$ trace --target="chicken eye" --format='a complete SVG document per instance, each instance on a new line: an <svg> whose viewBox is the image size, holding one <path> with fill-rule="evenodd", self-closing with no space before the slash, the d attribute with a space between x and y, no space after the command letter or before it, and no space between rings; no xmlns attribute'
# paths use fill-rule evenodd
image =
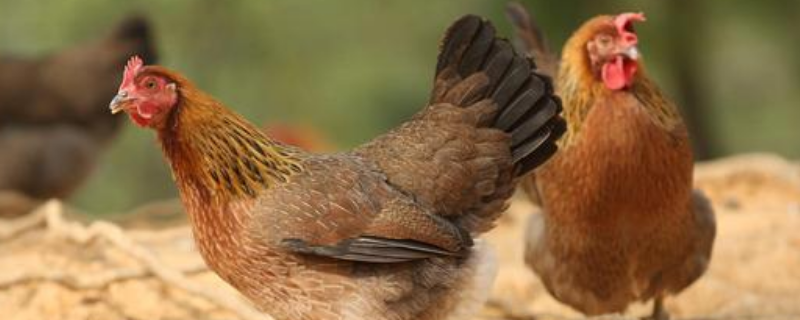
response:
<svg viewBox="0 0 800 320"><path fill-rule="evenodd" d="M156 88L157 84L155 80L147 80L145 83L145 87L148 89L152 89Z"/></svg>
<svg viewBox="0 0 800 320"><path fill-rule="evenodd" d="M610 45L612 40L610 36L606 35L601 35L597 37L597 40L598 42L601 47L606 47Z"/></svg>

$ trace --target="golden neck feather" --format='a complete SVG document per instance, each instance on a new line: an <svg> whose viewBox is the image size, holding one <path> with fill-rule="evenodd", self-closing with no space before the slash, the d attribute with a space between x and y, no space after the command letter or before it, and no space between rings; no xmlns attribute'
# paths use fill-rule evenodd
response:
<svg viewBox="0 0 800 320"><path fill-rule="evenodd" d="M597 100L606 98L616 92L606 88L593 72L588 56L585 54L584 45L578 45L566 46L556 83L556 90L563 100L564 111L563 116L568 124L568 130L559 142L562 147L568 146L574 142L586 118ZM675 105L663 96L659 88L646 75L641 64L630 89L625 89L624 93L633 95L652 117L656 124L669 131L682 121Z"/></svg>
<svg viewBox="0 0 800 320"><path fill-rule="evenodd" d="M561 64L556 83L556 89L561 98L564 109L562 114L568 125L567 130L559 141L561 147L569 146L573 143L585 119L602 87L598 86L588 66L589 61L581 61L583 57L571 57L565 53L564 59Z"/></svg>
<svg viewBox="0 0 800 320"><path fill-rule="evenodd" d="M162 129L159 129L159 135L165 154L169 160L176 181L181 189L191 188L203 197L211 197L221 200L230 200L243 197L254 197L261 191L282 182L286 182L290 176L303 170L299 157L299 153L270 139L259 129L209 96L199 91L182 88L180 101Z"/></svg>

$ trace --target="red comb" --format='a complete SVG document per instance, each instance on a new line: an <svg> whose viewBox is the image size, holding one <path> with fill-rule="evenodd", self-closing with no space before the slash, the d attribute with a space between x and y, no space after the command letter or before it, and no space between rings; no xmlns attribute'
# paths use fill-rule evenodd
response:
<svg viewBox="0 0 800 320"><path fill-rule="evenodd" d="M625 42L626 42L630 45L634 45L637 43L638 39L635 33L631 32L630 26L631 26L633 22L642 22L646 20L644 14L640 12L641 13L624 13L617 15L614 19L614 24L616 27L618 32Z"/></svg>
<svg viewBox="0 0 800 320"><path fill-rule="evenodd" d="M123 80L120 88L126 87L131 85L136 75L144 65L142 59L137 56L132 56L128 61L126 66L124 70Z"/></svg>

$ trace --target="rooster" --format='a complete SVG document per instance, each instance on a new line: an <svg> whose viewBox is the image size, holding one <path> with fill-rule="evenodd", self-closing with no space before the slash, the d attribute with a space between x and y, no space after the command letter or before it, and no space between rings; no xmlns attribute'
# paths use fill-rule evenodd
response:
<svg viewBox="0 0 800 320"><path fill-rule="evenodd" d="M518 177L545 162L556 150L555 142L565 130L560 104L547 79L533 72L531 61L516 54L506 40L496 38L493 24L474 16L465 16L450 26L442 42L430 104L403 125L347 153L313 154L277 142L174 71L158 66L145 66L135 57L127 65L119 92L110 105L112 113L125 111L135 124L155 130L187 210L201 255L213 270L262 309L278 319L304 320L335 319L460 319L482 305L495 272L490 252L474 238L492 228L513 192Z"/></svg>
<svg viewBox="0 0 800 320"><path fill-rule="evenodd" d="M625 13L615 16L599 16L588 21L572 35L564 47L556 87L564 102L564 116L568 123L567 132L559 143L561 152L527 179L531 198L540 202L544 214L532 216L527 229L525 259L555 298L588 315L623 312L631 302L655 299L652 318L663 319L669 317L662 304L665 296L677 294L698 279L707 269L715 236L715 218L709 203L699 191L692 192L693 157L686 128L675 106L663 94L643 70L633 23L645 20L642 13Z"/></svg>

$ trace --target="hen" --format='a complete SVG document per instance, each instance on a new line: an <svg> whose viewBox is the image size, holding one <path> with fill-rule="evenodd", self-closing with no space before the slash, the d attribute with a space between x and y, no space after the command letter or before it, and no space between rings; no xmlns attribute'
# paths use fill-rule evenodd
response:
<svg viewBox="0 0 800 320"><path fill-rule="evenodd" d="M111 103L112 112L125 111L138 125L154 129L170 164L190 219L200 252L212 269L266 312L279 319L303 320L336 319L460 319L482 305L495 270L490 253L472 239L491 228L514 190L516 178L547 160L556 150L555 142L564 129L559 100L552 93L550 82L535 73L530 62L514 53L508 42L496 38L493 25L475 16L466 16L449 28L441 46L430 104L403 125L347 153L313 154L277 143L177 73L158 66L145 66L135 57L128 65L119 93Z"/></svg>
<svg viewBox="0 0 800 320"><path fill-rule="evenodd" d="M154 61L155 56L150 29L146 21L138 17L132 17L121 23L109 36L37 59L28 59L5 57L0 59L0 151L0 190L17 192L33 198L65 197L71 194L89 174L99 154L120 129L121 120L109 115L106 108L108 99L114 95L119 84L118 69L130 55L137 54Z"/></svg>
<svg viewBox="0 0 800 320"><path fill-rule="evenodd" d="M637 46L638 38L632 23L645 20L643 14L625 13L615 16L599 16L588 21L572 35L564 47L556 88L564 102L564 116L568 122L568 130L559 144L561 152L527 179L535 186L527 190L543 206L543 214L532 216L527 229L525 259L542 280L550 293L557 299L588 315L623 312L631 302L655 299L653 318L663 319L668 316L662 305L664 296L677 294L699 278L708 266L715 234L715 218L709 203L699 191L692 192L693 157L686 128L675 107L644 72Z"/></svg>

